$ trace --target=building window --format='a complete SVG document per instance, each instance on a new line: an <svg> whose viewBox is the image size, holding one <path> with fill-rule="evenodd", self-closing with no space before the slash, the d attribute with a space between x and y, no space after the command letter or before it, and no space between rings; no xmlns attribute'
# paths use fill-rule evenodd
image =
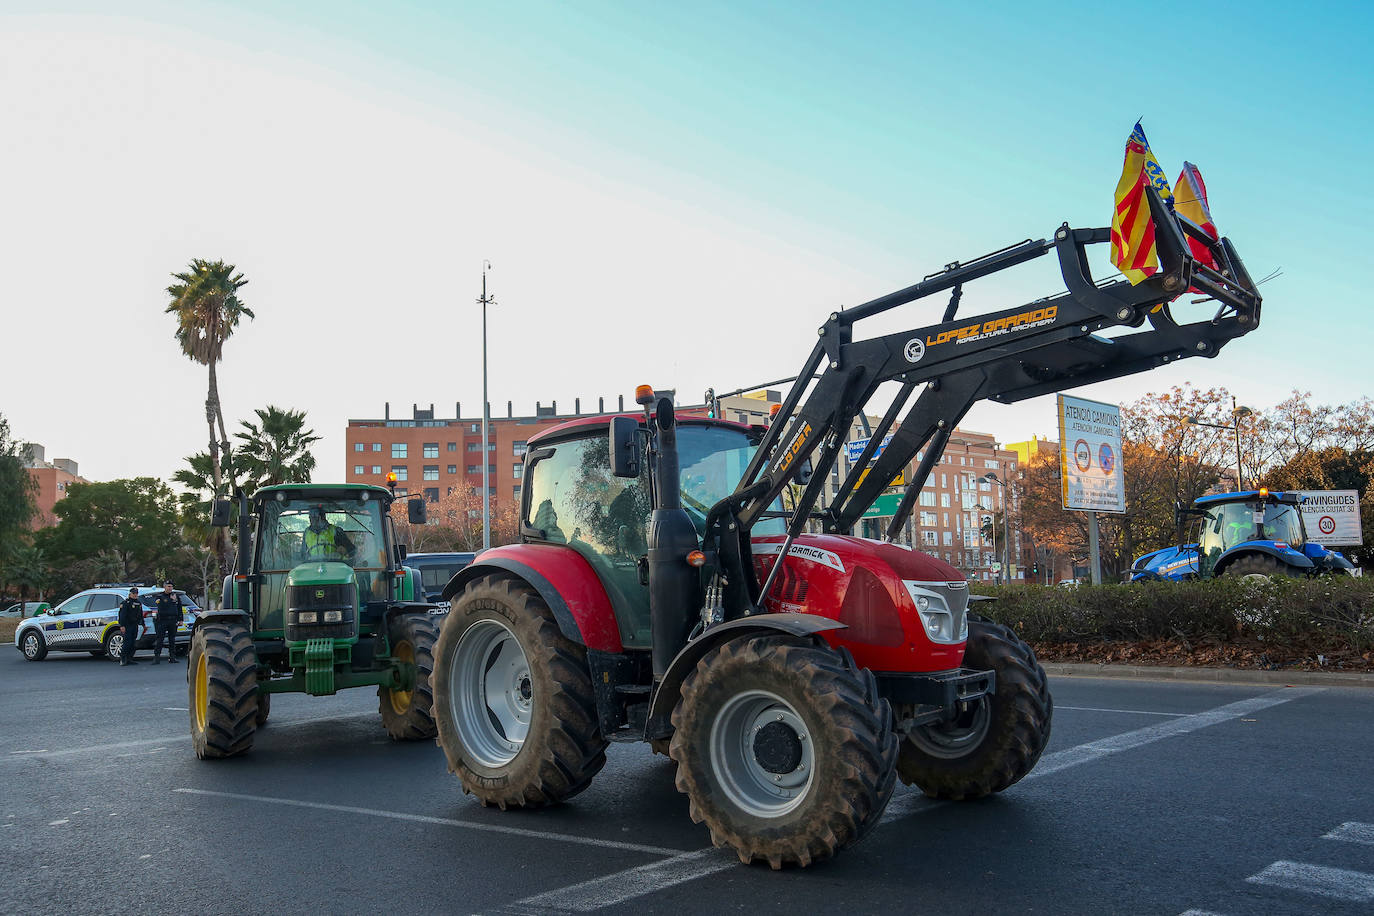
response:
<svg viewBox="0 0 1374 916"><path fill-rule="evenodd" d="M480 473L480 466L476 465L466 465L466 473L471 474L475 474Z"/></svg>
<svg viewBox="0 0 1374 916"><path fill-rule="evenodd" d="M428 503L438 503L439 499L439 489L437 488L424 488L424 496Z"/></svg>
<svg viewBox="0 0 1374 916"><path fill-rule="evenodd" d="M481 427L481 423L471 423L470 426L470 432L475 434L480 432Z"/></svg>
<svg viewBox="0 0 1374 916"><path fill-rule="evenodd" d="M393 465L391 471L395 474L398 481L404 481L408 479L408 466L404 465Z"/></svg>
<svg viewBox="0 0 1374 916"><path fill-rule="evenodd" d="M354 451L360 452L364 450L364 444L360 442L354 444Z"/></svg>
<svg viewBox="0 0 1374 916"><path fill-rule="evenodd" d="M457 474L457 466L451 464L447 465L446 472L449 474Z"/></svg>
<svg viewBox="0 0 1374 916"><path fill-rule="evenodd" d="M424 481L437 481L439 477L439 469L437 465L425 465L422 472Z"/></svg>
<svg viewBox="0 0 1374 916"><path fill-rule="evenodd" d="M936 494L932 491L922 490L919 499L920 505L934 507L936 504Z"/></svg>
<svg viewBox="0 0 1374 916"><path fill-rule="evenodd" d="M372 465L371 468L371 474L382 474L382 466Z"/></svg>
<svg viewBox="0 0 1374 916"><path fill-rule="evenodd" d="M422 448L422 458L438 458L439 448L438 443L423 443Z"/></svg>
<svg viewBox="0 0 1374 916"><path fill-rule="evenodd" d="M520 440L512 443L512 452L513 456L518 458L524 456L527 450L527 440Z"/></svg>
<svg viewBox="0 0 1374 916"><path fill-rule="evenodd" d="M948 531L943 531L943 542L944 546L953 546L953 537L952 532Z"/></svg>
<svg viewBox="0 0 1374 916"><path fill-rule="evenodd" d="M395 491L396 497L403 497L408 496L408 489L404 488L399 488Z"/></svg>
<svg viewBox="0 0 1374 916"><path fill-rule="evenodd" d="M447 442L447 451L452 452L457 450L457 442Z"/></svg>
<svg viewBox="0 0 1374 916"><path fill-rule="evenodd" d="M371 451L375 452L379 452L382 450L380 442L371 443Z"/></svg>
<svg viewBox="0 0 1374 916"><path fill-rule="evenodd" d="M941 506L944 508L950 508L950 494L946 493L941 493L940 496Z"/></svg>
<svg viewBox="0 0 1374 916"><path fill-rule="evenodd" d="M922 531L923 545L932 547L937 546L938 540L937 531Z"/></svg>
<svg viewBox="0 0 1374 916"><path fill-rule="evenodd" d="M517 479L523 478L523 465L518 463L513 465L512 472L512 476Z"/></svg>
<svg viewBox="0 0 1374 916"><path fill-rule="evenodd" d="M938 523L937 513L921 511L920 516L920 524L924 527L935 527Z"/></svg>
<svg viewBox="0 0 1374 916"><path fill-rule="evenodd" d="M360 475L364 473L364 465L355 465L353 469L354 474Z"/></svg>
<svg viewBox="0 0 1374 916"><path fill-rule="evenodd" d="M391 443L391 457L394 459L403 459L408 457L407 453L408 449L407 443Z"/></svg>
<svg viewBox="0 0 1374 916"><path fill-rule="evenodd" d="M479 442L469 442L465 444L466 451L471 452L481 451L481 446Z"/></svg>
<svg viewBox="0 0 1374 916"><path fill-rule="evenodd" d="M519 500L521 496L522 489L521 485L518 484L513 487L513 499Z"/></svg>

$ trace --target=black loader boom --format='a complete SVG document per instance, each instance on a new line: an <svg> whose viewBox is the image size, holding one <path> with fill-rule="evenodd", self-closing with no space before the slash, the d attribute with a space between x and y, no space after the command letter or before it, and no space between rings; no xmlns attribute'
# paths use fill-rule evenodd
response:
<svg viewBox="0 0 1374 916"><path fill-rule="evenodd" d="M1109 228L1075 229L1064 223L1050 240L1027 240L965 263L955 263L913 285L830 316L817 332L820 337L734 493L711 508L705 548L717 552L727 619L755 613L763 593L749 563L749 531L790 483L805 482L803 493L789 513L788 547L810 519L820 519L826 531L846 533L918 451L926 450L886 531L888 541L900 530L955 426L979 399L1006 403L1141 372L1189 357L1214 357L1227 342L1259 326L1261 296L1228 238L1214 239L1166 206L1152 187L1147 192L1161 269L1137 285L1125 280L1094 282L1086 258L1087 246L1111 241ZM1056 254L1067 291L1021 306L968 319L957 315L964 284L1051 253ZM853 421L884 382L900 382L896 396L828 509L813 512ZM946 290L952 293L940 324L855 341L854 325L861 320ZM1220 307L1212 319L1180 325L1169 303L1192 288L1217 301ZM1189 237L1207 245L1218 268L1198 262L1189 247ZM1117 325L1141 330L1108 338L1096 332ZM889 432L892 438L866 475L862 473ZM902 412L920 386L924 386L903 417ZM810 481L799 472L810 460Z"/></svg>

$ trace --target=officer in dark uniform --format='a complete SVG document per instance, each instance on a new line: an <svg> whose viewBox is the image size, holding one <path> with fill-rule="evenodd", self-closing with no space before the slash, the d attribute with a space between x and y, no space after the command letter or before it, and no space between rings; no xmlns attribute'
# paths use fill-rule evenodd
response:
<svg viewBox="0 0 1374 916"><path fill-rule="evenodd" d="M156 597L156 614L155 619L156 633L153 645L153 660L155 665L160 657L162 643L165 636L168 649L169 663L176 663L176 648L175 641L177 628L182 616L183 601L180 594L175 592L171 582L165 582L164 591Z"/></svg>
<svg viewBox="0 0 1374 916"><path fill-rule="evenodd" d="M134 659L134 655L139 628L142 621L143 611L142 605L138 597L138 588L130 588L128 597L120 604L118 614L118 623L124 631L124 637L120 661L121 666L139 664Z"/></svg>

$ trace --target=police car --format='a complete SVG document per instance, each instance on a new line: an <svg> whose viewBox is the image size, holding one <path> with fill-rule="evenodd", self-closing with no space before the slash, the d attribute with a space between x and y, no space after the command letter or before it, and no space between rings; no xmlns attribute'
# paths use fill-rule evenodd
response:
<svg viewBox="0 0 1374 916"><path fill-rule="evenodd" d="M144 616L135 648L150 648L155 638L156 595L163 589L123 584L103 584L78 593L57 606L21 622L15 632L14 643L28 661L41 661L50 651L87 652L94 656L118 659L122 651L124 635L118 623L118 608L131 587L138 587ZM189 596L178 590L184 605L182 619L178 626L176 640L178 647L183 649L188 645L199 608Z"/></svg>

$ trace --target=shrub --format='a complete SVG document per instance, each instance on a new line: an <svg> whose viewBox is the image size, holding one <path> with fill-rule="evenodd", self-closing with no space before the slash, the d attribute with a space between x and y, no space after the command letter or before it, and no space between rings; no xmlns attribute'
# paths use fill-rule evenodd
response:
<svg viewBox="0 0 1374 916"><path fill-rule="evenodd" d="M1374 647L1374 580L1339 577L1296 579L1282 577L1265 580L1224 578L1199 582L1159 582L1067 588L1034 586L974 586L974 593L997 597L997 601L977 602L976 612L1010 626L1031 643L1140 641L1170 639L1192 642L1252 639L1278 646L1317 652L1345 649L1364 651Z"/></svg>

